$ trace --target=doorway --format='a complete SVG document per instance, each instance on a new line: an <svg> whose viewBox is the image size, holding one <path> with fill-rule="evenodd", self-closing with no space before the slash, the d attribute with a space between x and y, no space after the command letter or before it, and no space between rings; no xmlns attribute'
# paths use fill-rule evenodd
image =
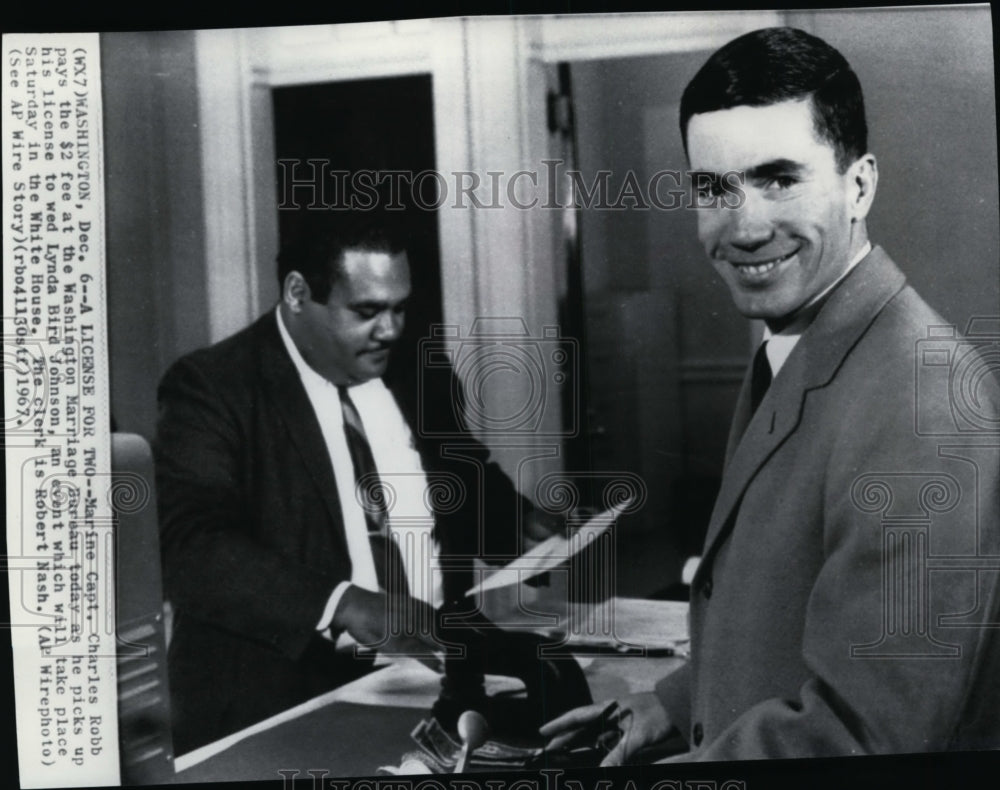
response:
<svg viewBox="0 0 1000 790"><path fill-rule="evenodd" d="M320 213L349 212L352 198L365 201L372 211L393 210L405 216L413 293L407 308L406 326L396 354L407 359L431 325L442 321L441 277L436 196L409 188L413 174L436 170L432 81L430 74L413 75L277 87L272 89L278 197L278 233L280 245L306 231ZM370 172L371 178L359 185L350 175Z"/></svg>
<svg viewBox="0 0 1000 790"><path fill-rule="evenodd" d="M649 595L675 589L685 557L699 554L721 477L728 427L748 357L750 338L747 323L733 308L726 289L707 262L698 240L695 214L684 199L671 198L670 191L687 189L686 160L677 124L682 89L709 53L694 52L573 62L559 66L570 75L559 88L571 94L575 166L586 193L576 192L582 328L585 337L587 446L590 468L635 473L644 480L648 496L641 511L621 518L618 549L618 594ZM604 197L594 190L603 183Z"/></svg>

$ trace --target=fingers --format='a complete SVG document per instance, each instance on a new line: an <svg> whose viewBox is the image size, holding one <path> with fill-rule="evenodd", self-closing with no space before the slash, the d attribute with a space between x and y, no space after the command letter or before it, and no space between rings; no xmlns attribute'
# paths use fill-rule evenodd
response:
<svg viewBox="0 0 1000 790"><path fill-rule="evenodd" d="M613 767L623 765L629 754L624 736L619 742L605 757L600 764L600 767Z"/></svg>
<svg viewBox="0 0 1000 790"><path fill-rule="evenodd" d="M564 730L586 724L599 716L606 707L604 703L596 703L576 708L546 723L539 728L539 734L545 737L563 732Z"/></svg>
<svg viewBox="0 0 1000 790"><path fill-rule="evenodd" d="M401 617L392 619L387 623L381 624L382 640L394 646L396 652L403 652L404 648L420 655L428 655L445 651L445 646L437 638L433 628L418 618Z"/></svg>
<svg viewBox="0 0 1000 790"><path fill-rule="evenodd" d="M389 612L389 648L393 653L409 655L422 663L439 671L443 668L443 653L445 648L436 637L435 622L436 610L424 601L408 596L390 596L388 600Z"/></svg>
<svg viewBox="0 0 1000 790"><path fill-rule="evenodd" d="M633 735L633 726L625 726L621 731L621 736L618 740L617 744L611 749L602 761L600 765L603 767L618 766L623 765L626 759L634 753L641 745L636 743L636 739Z"/></svg>
<svg viewBox="0 0 1000 790"><path fill-rule="evenodd" d="M385 609L384 616L388 625L390 635L414 638L432 645L436 644L434 638L435 610L427 603L419 599L407 596L390 596L385 599Z"/></svg>
<svg viewBox="0 0 1000 790"><path fill-rule="evenodd" d="M546 751L557 751L576 737L578 730L574 728L560 734L548 741L544 747Z"/></svg>
<svg viewBox="0 0 1000 790"><path fill-rule="evenodd" d="M346 629L359 643L381 651L404 655L427 656L442 650L442 646L435 636L434 622L435 610L424 601L409 597L387 595L383 592L362 591L352 602L350 626Z"/></svg>
<svg viewBox="0 0 1000 790"><path fill-rule="evenodd" d="M656 741L660 737L647 713L640 708L638 716L629 704L635 704L641 701L643 694L629 699L623 705L619 719L620 731L621 735L616 745L610 750L601 763L601 767L607 767L624 765L628 759L645 746Z"/></svg>

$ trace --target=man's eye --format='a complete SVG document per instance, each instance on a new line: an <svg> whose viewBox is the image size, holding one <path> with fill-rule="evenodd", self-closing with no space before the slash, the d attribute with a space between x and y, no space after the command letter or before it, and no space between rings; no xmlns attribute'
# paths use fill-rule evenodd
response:
<svg viewBox="0 0 1000 790"><path fill-rule="evenodd" d="M725 192L720 179L699 179L695 184L696 195L699 200L709 202L722 196Z"/></svg>
<svg viewBox="0 0 1000 790"><path fill-rule="evenodd" d="M784 175L786 176L775 176L767 181L767 186L779 189L787 189L793 186L797 183L796 177Z"/></svg>
<svg viewBox="0 0 1000 790"><path fill-rule="evenodd" d="M354 311L358 316L364 320L370 320L375 318L379 312L377 309L367 308L356 308Z"/></svg>

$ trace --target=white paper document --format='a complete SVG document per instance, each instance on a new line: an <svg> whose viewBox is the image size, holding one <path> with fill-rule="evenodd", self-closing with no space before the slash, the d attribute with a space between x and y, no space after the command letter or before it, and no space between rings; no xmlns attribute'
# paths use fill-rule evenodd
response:
<svg viewBox="0 0 1000 790"><path fill-rule="evenodd" d="M569 538L562 535L554 535L540 543L505 566L484 576L479 583L465 593L471 596L487 591L514 585L556 568L584 549L611 527L622 513L632 505L633 497L629 498L594 516L572 533Z"/></svg>

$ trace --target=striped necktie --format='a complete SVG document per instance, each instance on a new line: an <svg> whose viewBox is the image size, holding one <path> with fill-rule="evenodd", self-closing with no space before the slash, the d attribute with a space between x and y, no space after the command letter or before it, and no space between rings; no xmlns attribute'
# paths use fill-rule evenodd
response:
<svg viewBox="0 0 1000 790"><path fill-rule="evenodd" d="M362 421L346 387L338 387L342 409L345 435L354 470L357 497L363 508L379 586L382 590L395 595L409 595L405 566L397 544L390 536L386 506L386 493L383 488L385 484L380 480L372 451L366 435Z"/></svg>

